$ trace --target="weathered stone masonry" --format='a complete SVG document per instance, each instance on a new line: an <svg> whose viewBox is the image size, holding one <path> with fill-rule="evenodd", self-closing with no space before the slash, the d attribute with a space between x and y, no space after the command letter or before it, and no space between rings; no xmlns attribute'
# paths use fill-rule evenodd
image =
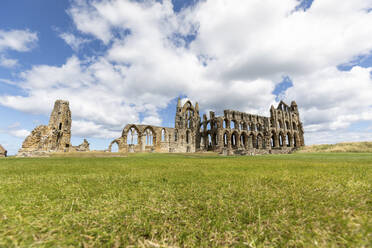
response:
<svg viewBox="0 0 372 248"><path fill-rule="evenodd" d="M201 120L199 113L199 106L197 102L194 107L189 100L182 106L179 98L176 110L175 121L175 128L160 127L148 125L127 124L123 130L121 137L111 142L109 149L111 151L112 145L116 143L120 152L195 152L212 151L227 155L234 154L245 154L288 153L295 149L304 145L304 133L298 110L297 104L293 101L290 106L281 101L276 109L271 105L270 113L270 117L261 116L230 110L225 110L223 116L215 116L215 113L211 111L209 120L205 114Z"/></svg>
<svg viewBox="0 0 372 248"><path fill-rule="evenodd" d="M7 152L0 144L0 157L7 157Z"/></svg>
<svg viewBox="0 0 372 248"><path fill-rule="evenodd" d="M71 146L71 123L72 125L71 112L69 106L69 101L57 100L54 105L53 111L52 111L48 125L41 125L35 128L27 138L24 141L21 148L16 156L24 157L31 156L47 156L51 152L60 152L83 151L89 151L89 143L85 140L81 145L77 146Z"/></svg>

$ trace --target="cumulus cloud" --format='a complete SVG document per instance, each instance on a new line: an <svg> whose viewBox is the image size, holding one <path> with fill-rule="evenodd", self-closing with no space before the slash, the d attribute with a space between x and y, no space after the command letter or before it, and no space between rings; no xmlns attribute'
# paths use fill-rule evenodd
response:
<svg viewBox="0 0 372 248"><path fill-rule="evenodd" d="M289 76L293 81L293 86L283 93L288 101L295 99L300 106L306 132L329 131L346 127L350 124L362 120L371 120L371 68L363 68L354 65L350 71L338 71L337 66L354 60L358 57L369 55L372 50L372 14L367 10L372 8L372 0L339 1L335 0L314 0L310 8L304 7L296 0L205 0L175 13L170 0L157 1L153 0L142 1L116 0L97 1L75 0L68 11L78 31L102 42L104 51L100 56L82 59L72 55L63 66L38 65L20 74L18 86L26 92L25 96L0 96L0 104L24 111L38 113L49 113L53 101L58 98L70 100L74 120L73 131L82 135L101 137L115 136L127 122L144 122L157 125L161 124L160 109L165 108L173 98L182 95L198 101L202 110L222 110L227 108L267 115L270 105L275 103L274 89L284 76ZM83 38L64 32L61 37L76 50L85 42Z"/></svg>
<svg viewBox="0 0 372 248"><path fill-rule="evenodd" d="M21 128L21 124L19 122L15 122L7 127L6 130L0 130L0 133L5 133L17 138L21 138L23 139L29 135L30 133L30 131Z"/></svg>
<svg viewBox="0 0 372 248"><path fill-rule="evenodd" d="M89 40L87 39L82 38L78 37L71 33L62 33L59 35L74 51L78 51L82 45L89 42Z"/></svg>
<svg viewBox="0 0 372 248"><path fill-rule="evenodd" d="M31 50L35 46L38 39L37 34L33 32L26 30L0 30L0 66L8 69L16 67L18 64L18 59L8 58L5 54L7 50L12 50L20 52L25 52Z"/></svg>
<svg viewBox="0 0 372 248"><path fill-rule="evenodd" d="M7 58L4 56L0 56L0 66L3 67L8 68L12 68L16 66L17 66L18 62L18 60L14 59Z"/></svg>
<svg viewBox="0 0 372 248"><path fill-rule="evenodd" d="M13 136L19 138L26 138L30 133L30 131L24 129L20 129L18 130L9 130L8 133Z"/></svg>
<svg viewBox="0 0 372 248"><path fill-rule="evenodd" d="M16 51L23 52L28 51L34 47L38 39L38 37L36 33L28 31L29 30L10 30L8 31L4 30L0 30L0 51L7 49L15 50Z"/></svg>

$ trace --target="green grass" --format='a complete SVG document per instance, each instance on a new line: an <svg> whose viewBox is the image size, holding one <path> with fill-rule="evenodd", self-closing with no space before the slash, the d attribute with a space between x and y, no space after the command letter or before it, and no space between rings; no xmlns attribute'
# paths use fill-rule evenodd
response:
<svg viewBox="0 0 372 248"><path fill-rule="evenodd" d="M122 158L68 158L0 159L0 247L128 247L274 247L370 247L372 238L372 154L312 154L302 154L243 157L229 157L193 155L147 154L134 155Z"/></svg>

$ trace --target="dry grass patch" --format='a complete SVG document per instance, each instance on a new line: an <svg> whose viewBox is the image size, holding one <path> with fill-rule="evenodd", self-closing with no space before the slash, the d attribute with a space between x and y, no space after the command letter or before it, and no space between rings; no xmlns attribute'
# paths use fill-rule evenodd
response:
<svg viewBox="0 0 372 248"><path fill-rule="evenodd" d="M344 143L333 144L315 145L307 146L303 148L302 148L297 152L302 153L306 153L323 152L327 153L332 152L344 153L348 152L355 153L372 153L372 142L346 142Z"/></svg>

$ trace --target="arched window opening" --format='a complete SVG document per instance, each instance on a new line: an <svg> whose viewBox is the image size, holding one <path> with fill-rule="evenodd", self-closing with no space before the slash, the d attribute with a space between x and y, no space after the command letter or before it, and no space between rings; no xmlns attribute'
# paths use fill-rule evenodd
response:
<svg viewBox="0 0 372 248"><path fill-rule="evenodd" d="M193 111L189 109L188 109L186 113L186 118L189 119L194 115Z"/></svg>
<svg viewBox="0 0 372 248"><path fill-rule="evenodd" d="M111 146L111 152L119 152L119 146L117 142L114 142Z"/></svg>
<svg viewBox="0 0 372 248"><path fill-rule="evenodd" d="M240 123L239 125L239 129L242 130L243 130L243 123Z"/></svg>
<svg viewBox="0 0 372 248"><path fill-rule="evenodd" d="M204 147L204 138L205 137L201 136L200 143L200 147Z"/></svg>
<svg viewBox="0 0 372 248"><path fill-rule="evenodd" d="M246 145L246 138L244 134L241 134L240 139L241 146L245 147Z"/></svg>
<svg viewBox="0 0 372 248"><path fill-rule="evenodd" d="M177 141L178 139L178 132L176 129L174 135L174 140Z"/></svg>
<svg viewBox="0 0 372 248"><path fill-rule="evenodd" d="M297 130L297 126L295 122L293 122L293 130Z"/></svg>
<svg viewBox="0 0 372 248"><path fill-rule="evenodd" d="M279 146L282 147L283 147L283 141L282 134L279 134Z"/></svg>
<svg viewBox="0 0 372 248"><path fill-rule="evenodd" d="M289 124L289 122L288 121L284 122L286 123L286 129L289 130L290 129Z"/></svg>
<svg viewBox="0 0 372 248"><path fill-rule="evenodd" d="M243 130L247 130L247 125L244 121L243 126Z"/></svg>
<svg viewBox="0 0 372 248"><path fill-rule="evenodd" d="M283 128L282 125L282 121L280 120L279 119L278 124L279 128Z"/></svg>
<svg viewBox="0 0 372 248"><path fill-rule="evenodd" d="M237 138L235 133L233 133L231 137L231 143L232 147L236 147L237 145Z"/></svg>
<svg viewBox="0 0 372 248"><path fill-rule="evenodd" d="M255 131L256 129L256 127L254 123L252 123L251 126L251 131Z"/></svg>
<svg viewBox="0 0 372 248"><path fill-rule="evenodd" d="M286 136L286 141L287 147L290 147L291 145L291 141L289 132Z"/></svg>
<svg viewBox="0 0 372 248"><path fill-rule="evenodd" d="M207 130L211 130L211 126L209 121L207 124Z"/></svg>
<svg viewBox="0 0 372 248"><path fill-rule="evenodd" d="M227 147L228 145L228 137L227 133L224 133L224 137L223 135L224 139L223 137L224 144L224 147Z"/></svg>
<svg viewBox="0 0 372 248"><path fill-rule="evenodd" d="M223 127L224 129L227 128L227 120L223 120Z"/></svg>
<svg viewBox="0 0 372 248"><path fill-rule="evenodd" d="M276 147L277 143L276 145L276 134L273 132L272 131L271 138L271 146L272 148Z"/></svg>
<svg viewBox="0 0 372 248"><path fill-rule="evenodd" d="M130 145L134 145L138 144L138 134L135 128L133 127L129 129L127 136L127 144Z"/></svg>
<svg viewBox="0 0 372 248"><path fill-rule="evenodd" d="M231 129L235 129L236 128L236 124L235 121L231 121L230 123L230 127Z"/></svg>
<svg viewBox="0 0 372 248"><path fill-rule="evenodd" d="M59 130L62 130L62 123L60 123L59 126Z"/></svg>
<svg viewBox="0 0 372 248"><path fill-rule="evenodd" d="M192 121L189 119L187 122L187 128L191 129L192 127Z"/></svg>
<svg viewBox="0 0 372 248"><path fill-rule="evenodd" d="M189 144L190 142L190 132L188 129L186 132L186 143Z"/></svg>
<svg viewBox="0 0 372 248"><path fill-rule="evenodd" d="M262 130L261 126L262 125L258 123L257 126L257 131L261 131Z"/></svg>
<svg viewBox="0 0 372 248"><path fill-rule="evenodd" d="M162 129L161 134L161 141L164 142L166 141L166 134L165 129Z"/></svg>
<svg viewBox="0 0 372 248"><path fill-rule="evenodd" d="M149 146L153 146L153 140L154 138L153 133L149 128L145 130L146 140L146 145Z"/></svg>
<svg viewBox="0 0 372 248"><path fill-rule="evenodd" d="M208 134L208 147L211 148L212 146L212 139L211 134Z"/></svg>

